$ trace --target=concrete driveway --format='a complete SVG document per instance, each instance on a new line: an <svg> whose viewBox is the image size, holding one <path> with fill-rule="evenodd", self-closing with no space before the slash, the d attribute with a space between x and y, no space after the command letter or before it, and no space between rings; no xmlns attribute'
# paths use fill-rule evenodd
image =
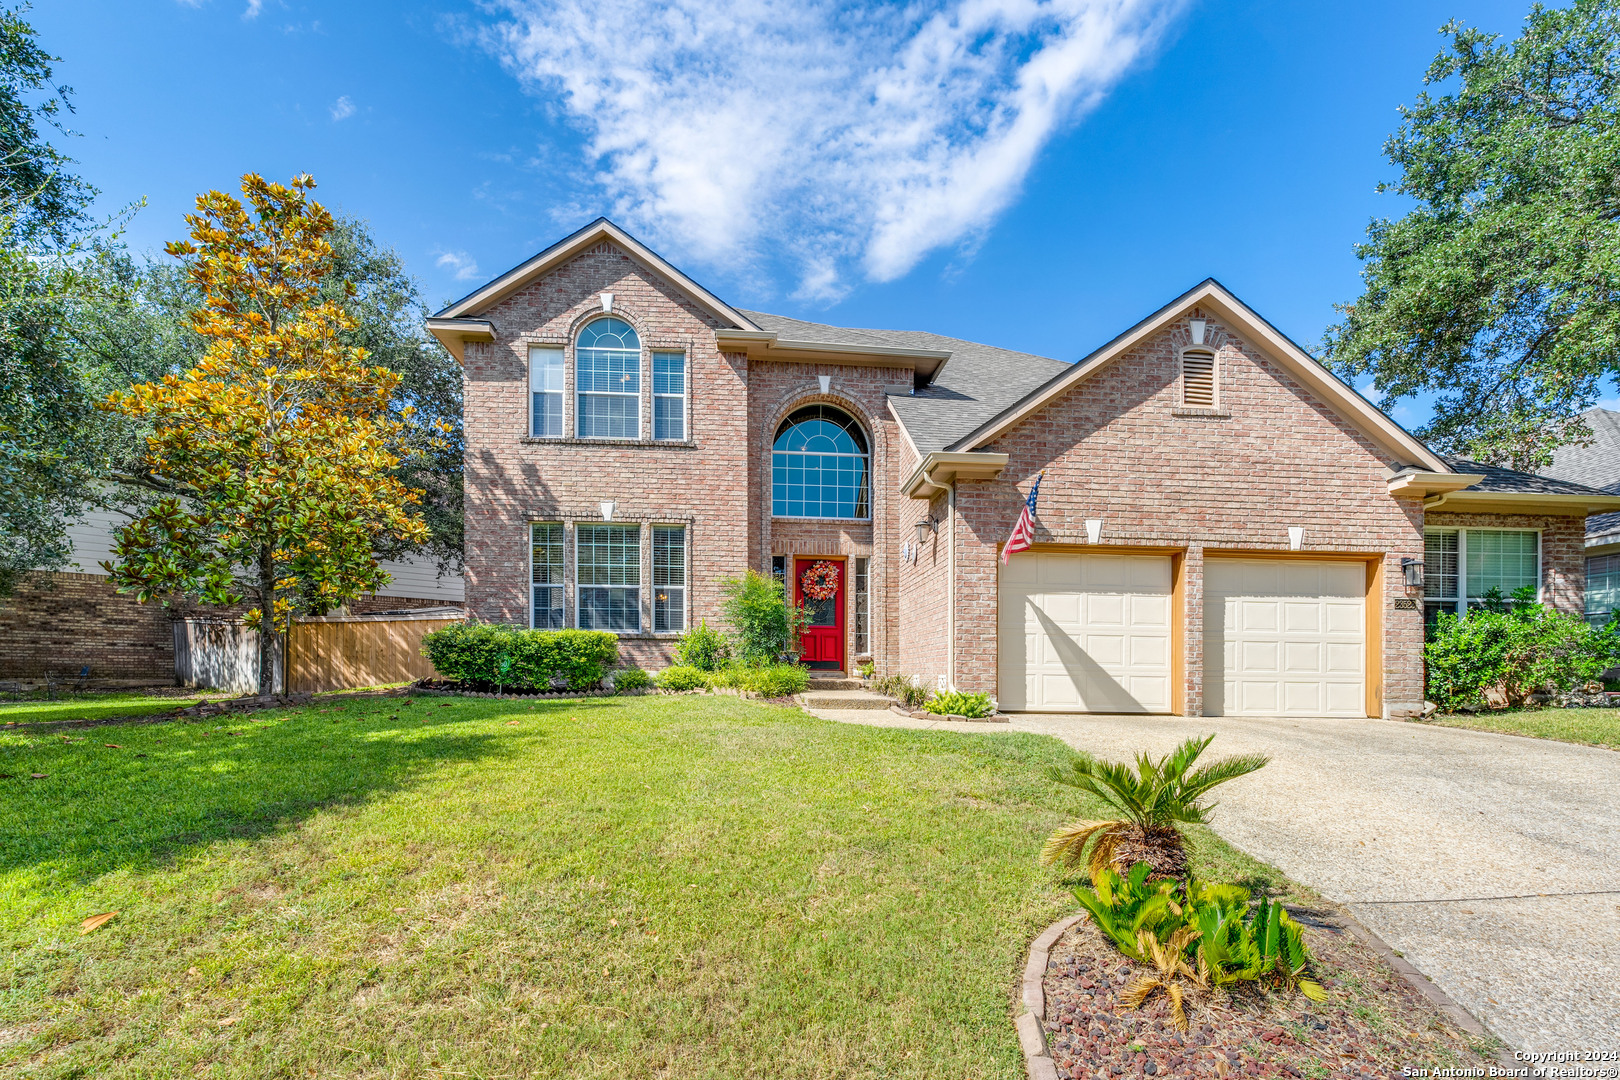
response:
<svg viewBox="0 0 1620 1080"><path fill-rule="evenodd" d="M1102 757L1124 758L1141 749L1159 755L1193 734L1218 734L1206 756L1257 751L1273 757L1267 768L1220 788L1213 826L1222 837L1340 903L1513 1047L1538 1051L1620 1050L1620 752L1547 741L1392 721L1023 715L1010 729L1051 734ZM984 732L986 725L910 723ZM908 722L892 713L877 713L869 720Z"/></svg>

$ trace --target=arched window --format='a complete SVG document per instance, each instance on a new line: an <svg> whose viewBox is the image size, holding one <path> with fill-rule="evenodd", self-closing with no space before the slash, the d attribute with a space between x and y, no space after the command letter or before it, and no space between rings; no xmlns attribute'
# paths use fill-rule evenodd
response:
<svg viewBox="0 0 1620 1080"><path fill-rule="evenodd" d="M869 452L866 436L852 417L835 407L818 404L798 409L786 418L778 429L773 447L773 512L774 516L846 519L869 519L870 513Z"/></svg>
<svg viewBox="0 0 1620 1080"><path fill-rule="evenodd" d="M622 319L607 316L588 323L579 333L575 347L578 436L582 438L610 438L635 439L639 437L640 365L640 340L634 329Z"/></svg>

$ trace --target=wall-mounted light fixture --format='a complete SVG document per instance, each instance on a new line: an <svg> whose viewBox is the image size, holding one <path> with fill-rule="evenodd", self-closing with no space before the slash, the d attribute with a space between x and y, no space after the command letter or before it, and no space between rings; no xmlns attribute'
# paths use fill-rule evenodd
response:
<svg viewBox="0 0 1620 1080"><path fill-rule="evenodd" d="M1290 526L1288 529L1289 546L1291 550L1301 550L1303 541L1304 527L1300 526Z"/></svg>
<svg viewBox="0 0 1620 1080"><path fill-rule="evenodd" d="M1424 560L1408 557L1401 560L1401 566L1405 588L1410 589L1422 589L1424 585L1424 577L1425 565Z"/></svg>
<svg viewBox="0 0 1620 1080"><path fill-rule="evenodd" d="M832 377L831 375L824 374L817 376L821 394L829 394L830 388Z"/></svg>
<svg viewBox="0 0 1620 1080"><path fill-rule="evenodd" d="M915 525L917 540L919 547L926 542L929 536L937 531L938 521L930 516L919 521Z"/></svg>
<svg viewBox="0 0 1620 1080"><path fill-rule="evenodd" d="M616 508L616 501L601 501L599 505L603 521L612 521Z"/></svg>
<svg viewBox="0 0 1620 1080"><path fill-rule="evenodd" d="M1196 345L1203 345L1205 341L1206 320L1198 318L1190 320L1191 338L1191 344Z"/></svg>
<svg viewBox="0 0 1620 1080"><path fill-rule="evenodd" d="M1086 519L1085 526L1088 544L1095 545L1100 542L1101 529L1103 524L1102 519Z"/></svg>
<svg viewBox="0 0 1620 1080"><path fill-rule="evenodd" d="M601 308L604 313L612 313L614 294L610 292L604 292L600 294Z"/></svg>

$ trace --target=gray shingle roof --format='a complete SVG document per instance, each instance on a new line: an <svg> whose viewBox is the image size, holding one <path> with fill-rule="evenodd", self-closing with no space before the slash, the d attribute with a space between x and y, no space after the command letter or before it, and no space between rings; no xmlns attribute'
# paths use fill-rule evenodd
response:
<svg viewBox="0 0 1620 1080"><path fill-rule="evenodd" d="M950 356L930 385L910 396L890 396L891 406L920 452L940 451L1071 366L1066 362L920 331L843 328L759 312L741 312L764 329L790 339L950 352Z"/></svg>
<svg viewBox="0 0 1620 1080"><path fill-rule="evenodd" d="M1461 458L1439 455L1455 472L1484 474L1485 479L1465 490L1488 492L1522 492L1544 494L1596 495L1606 493L1582 484L1540 475L1526 473Z"/></svg>
<svg viewBox="0 0 1620 1080"><path fill-rule="evenodd" d="M1581 415L1592 432L1592 442L1587 446L1565 445L1555 450L1553 463L1543 471L1543 475L1557 479L1583 484L1610 493L1620 493L1620 412L1594 407Z"/></svg>

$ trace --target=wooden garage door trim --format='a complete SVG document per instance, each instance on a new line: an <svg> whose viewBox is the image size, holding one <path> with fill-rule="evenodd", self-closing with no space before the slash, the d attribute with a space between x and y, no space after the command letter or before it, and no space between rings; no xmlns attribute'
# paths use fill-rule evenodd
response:
<svg viewBox="0 0 1620 1080"><path fill-rule="evenodd" d="M1365 713L1370 718L1381 718L1383 714L1384 680L1383 646L1384 634L1384 554L1360 552L1284 552L1234 548L1205 548L1205 561L1220 559L1284 559L1341 562L1363 562L1366 567L1366 586L1363 606L1364 620L1364 665Z"/></svg>
<svg viewBox="0 0 1620 1080"><path fill-rule="evenodd" d="M1023 550L1032 553L1143 556L1168 556L1171 562L1170 627L1170 711L1166 715L1187 716L1187 658L1186 547L1037 543ZM996 598L997 602L994 664L998 677L1001 670L1000 639L1000 578L1001 556L1005 541L996 544L997 570Z"/></svg>

